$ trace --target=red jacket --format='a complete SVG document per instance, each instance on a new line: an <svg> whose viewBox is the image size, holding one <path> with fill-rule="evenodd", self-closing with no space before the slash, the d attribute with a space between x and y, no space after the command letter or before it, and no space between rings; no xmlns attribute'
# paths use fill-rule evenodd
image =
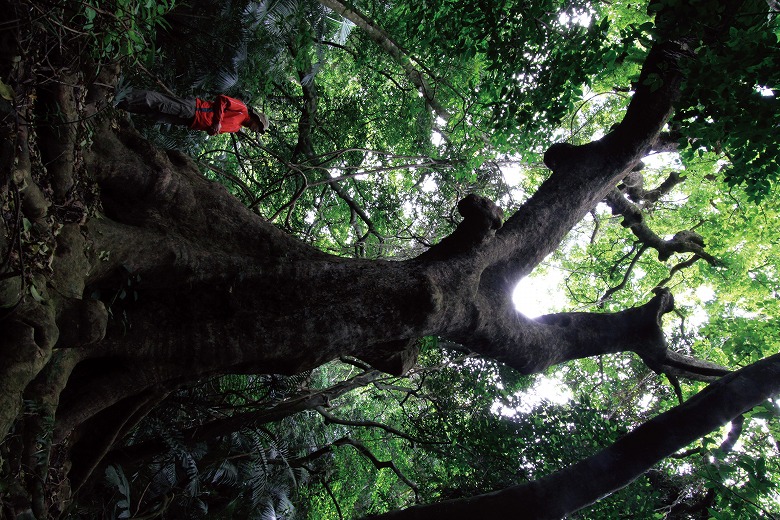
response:
<svg viewBox="0 0 780 520"><path fill-rule="evenodd" d="M211 134L218 133L236 132L241 128L242 124L250 120L249 114L246 105L242 102L236 99L222 95L218 95L214 102L204 100L200 99L196 99L196 108L195 117L191 126L192 129L206 131Z"/></svg>

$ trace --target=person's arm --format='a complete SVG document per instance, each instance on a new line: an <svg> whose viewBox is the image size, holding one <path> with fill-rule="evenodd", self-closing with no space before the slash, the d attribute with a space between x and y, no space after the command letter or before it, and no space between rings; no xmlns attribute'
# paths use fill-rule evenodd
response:
<svg viewBox="0 0 780 520"><path fill-rule="evenodd" d="M218 95L215 100L213 106L213 121L211 130L208 134L215 135L220 132L225 110L230 103L229 99L223 95Z"/></svg>

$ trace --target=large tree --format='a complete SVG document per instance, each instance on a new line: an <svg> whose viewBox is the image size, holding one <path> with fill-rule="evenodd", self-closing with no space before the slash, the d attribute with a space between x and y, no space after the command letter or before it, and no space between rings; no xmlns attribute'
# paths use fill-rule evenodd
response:
<svg viewBox="0 0 780 520"><path fill-rule="evenodd" d="M401 375L416 365L419 338L436 337L529 375L574 359L631 351L655 372L713 383L701 395L647 423L592 458L526 486L394 514L398 518L468 517L489 507L525 510L533 518L558 518L631 481L655 463L780 392L780 361L776 355L732 374L722 366L677 352L667 345L661 319L675 309L672 291L661 287L642 304L614 312L563 312L530 319L515 310L511 297L515 283L532 272L599 203L606 200L644 249L655 249L662 260L683 252L714 263L698 234L686 229L665 240L651 231L638 208L655 195L634 182L644 156L686 139L716 149L721 143L704 123L711 119L727 127L744 114L707 112L696 84L712 71L704 66L731 47L722 43L731 35L743 46L753 32L774 34L777 24L760 2L723 2L693 25L688 4L653 3L654 26L640 53L641 68L620 121L592 142L551 144L542 155L550 176L510 216L485 197L470 192L456 204L461 218L454 231L420 254L401 260L350 258L327 253L286 232L257 213L258 200L240 200L224 186L206 178L189 155L155 146L109 107L118 70L103 61L113 38L134 43L123 50L133 53L143 48L142 28L112 3L76 7L70 3L4 2L3 11L13 14L2 28L3 146L1 154L5 232L0 238L3 264L0 273L0 430L4 436L3 473L11 487L1 490L7 517L29 510L42 519L90 483L114 448L157 405L176 390L221 374L299 374L340 358L356 359L386 373ZM441 121L443 138L465 144L462 120L490 119L470 136L469 146L497 138L504 153L526 141L506 129L515 120L523 129L534 121L522 108L528 87L487 88L497 75L521 74L515 67L537 67L527 77L568 94L554 94L542 120L553 124L570 103L575 84L597 68L596 52L572 52L561 58L547 48L512 54L523 34L513 23L530 15L530 27L552 46L563 45L564 36L545 33L536 11L512 8L512 1L477 9L486 25L503 29L475 45L489 71L474 91L485 98L463 106L436 75L358 8L330 0L322 4L352 21L398 69L422 106L416 117ZM296 122L278 131L293 134L292 147L266 150L280 169L306 180L292 202L314 183L301 171L324 160L317 142L328 130L317 119L339 115L320 113L314 58L286 42L299 89ZM376 222L328 173L316 182L331 189L345 203L356 229L379 235ZM771 153L756 153L737 134L721 144L734 146L733 165L771 172ZM746 182L760 200L774 179L739 172L729 178ZM474 16L473 12L443 13L443 29ZM607 35L607 25L594 24L583 35L590 44ZM751 79L749 98L757 87L777 87L761 76ZM557 61L582 59L559 78ZM114 31L93 28L93 21L103 15ZM679 102L686 118L667 126ZM768 105L776 111L776 97L757 100ZM428 36L428 49L441 42ZM441 71L453 65L441 57Z"/></svg>

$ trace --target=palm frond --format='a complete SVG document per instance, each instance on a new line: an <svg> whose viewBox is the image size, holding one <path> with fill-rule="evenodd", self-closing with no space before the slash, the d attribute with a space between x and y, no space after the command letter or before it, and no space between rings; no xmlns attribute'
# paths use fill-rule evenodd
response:
<svg viewBox="0 0 780 520"><path fill-rule="evenodd" d="M341 45L345 44L355 25L351 22L345 18L341 18L339 22L335 33L334 38L335 43Z"/></svg>

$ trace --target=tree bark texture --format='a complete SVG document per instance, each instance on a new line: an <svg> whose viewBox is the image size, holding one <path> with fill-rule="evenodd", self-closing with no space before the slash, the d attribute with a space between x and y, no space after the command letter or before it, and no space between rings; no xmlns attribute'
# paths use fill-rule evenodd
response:
<svg viewBox="0 0 780 520"><path fill-rule="evenodd" d="M623 350L664 351L659 318L672 307L669 294L654 297L646 306L612 315L574 313L530 321L511 308L511 286L547 255L573 225L614 187L655 140L670 111L669 91L638 92L626 119L642 108L642 125L623 125L601 141L582 147L555 146L547 155L553 174L526 206L501 228L500 212L491 202L471 195L459 207L464 219L456 232L420 258L402 262L351 260L327 255L288 236L241 205L221 186L204 178L187 156L158 150L127 127L102 118L89 146L82 149L71 131L52 140L57 151L46 154L79 158L57 165L59 194L96 183L103 211L62 227L56 236L52 276L35 284L35 297L28 291L15 311L4 322L4 373L2 432L7 432L17 413L20 393L46 366L54 351L71 348L72 375L58 392L59 405L53 437L59 442L80 427L95 432L97 415L131 396L157 389L164 391L200 377L232 372L297 373L345 355L354 356L388 372L401 373L414 359L413 341L422 336L440 335L530 374L569 359ZM67 117L71 110L55 110L72 98L60 91L44 100L50 104L46 112ZM107 327L107 306L115 316L121 311L126 318L124 327ZM37 182L31 178L19 187L24 208ZM132 301L104 297L124 291L133 291ZM33 207L25 216L42 220ZM72 163L83 164L82 172L73 172ZM19 165L30 161L23 152Z"/></svg>
<svg viewBox="0 0 780 520"><path fill-rule="evenodd" d="M567 232L616 186L654 144L668 118L680 79L675 44L662 42L650 51L637 89L623 122L603 139L583 146L553 145L544 157L551 176L521 209L502 223L503 214L492 202L475 195L466 196L457 208L464 218L454 233L416 259L395 262L340 258L323 253L286 234L239 203L224 187L203 177L192 160L178 152L159 150L114 116L103 87L116 79L108 67L101 70L82 97L75 88L87 73L70 71L58 82L47 82L28 65L9 66L18 49L3 53L2 73L17 89L14 104L0 104L4 139L0 154L3 196L16 201L14 222L28 221L32 239L53 252L48 266L1 266L0 307L5 308L0 323L0 431L5 437L22 414L22 400L44 406L51 421L33 425L45 437L74 455L71 476L82 484L111 447L159 400L176 388L205 377L231 373L299 373L343 356L355 357L383 371L400 375L414 364L416 339L435 335L502 362L523 373L534 373L566 360L631 350L663 369L670 358L661 328L661 317L674 308L671 293L661 290L643 306L612 314L562 313L531 320L516 312L511 301L512 286L555 249ZM0 240L3 256L16 248L25 259L18 226ZM72 125L78 116L94 118L94 131L87 134ZM641 80L649 74L659 74L663 86L651 91ZM42 131L31 136L32 127L17 122L34 120ZM676 370L686 362L675 356Z"/></svg>

